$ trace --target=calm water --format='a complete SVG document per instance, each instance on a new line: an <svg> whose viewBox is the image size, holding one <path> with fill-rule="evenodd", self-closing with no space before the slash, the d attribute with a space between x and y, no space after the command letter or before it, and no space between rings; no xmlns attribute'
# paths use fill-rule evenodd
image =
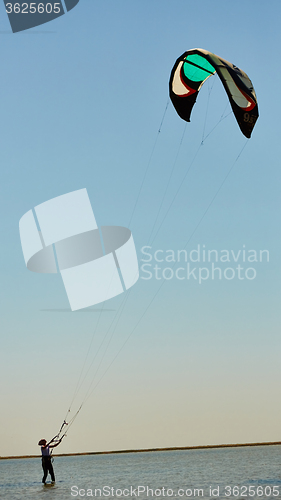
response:
<svg viewBox="0 0 281 500"><path fill-rule="evenodd" d="M57 500L94 497L96 488L96 498L137 498L141 499L166 498L226 498L281 499L281 446L233 448L126 454L68 457L56 457L53 464L57 481L55 487L44 487L40 482L42 478L41 459L0 460L0 497L7 500L52 499ZM210 495L210 485L213 491Z"/></svg>

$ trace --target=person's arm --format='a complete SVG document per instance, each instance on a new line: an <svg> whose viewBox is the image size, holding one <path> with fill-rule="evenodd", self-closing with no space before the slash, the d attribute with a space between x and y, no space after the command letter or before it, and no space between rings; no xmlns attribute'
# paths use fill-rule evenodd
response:
<svg viewBox="0 0 281 500"><path fill-rule="evenodd" d="M49 448L53 448L57 446L61 443L62 439L62 437L57 443L52 445L50 443Z"/></svg>

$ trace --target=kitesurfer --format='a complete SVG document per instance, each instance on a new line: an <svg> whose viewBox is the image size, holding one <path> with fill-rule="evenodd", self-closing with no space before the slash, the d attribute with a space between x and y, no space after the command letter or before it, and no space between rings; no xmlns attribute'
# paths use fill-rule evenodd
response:
<svg viewBox="0 0 281 500"><path fill-rule="evenodd" d="M54 441L51 440L48 444L45 439L41 439L38 444L41 448L42 458L42 466L44 474L43 478L42 479L42 483L46 484L46 480L48 473L49 472L51 476L52 483L55 483L55 477L53 468L52 464L50 448L53 448L57 446L61 443L62 439L61 437L55 444L50 444Z"/></svg>

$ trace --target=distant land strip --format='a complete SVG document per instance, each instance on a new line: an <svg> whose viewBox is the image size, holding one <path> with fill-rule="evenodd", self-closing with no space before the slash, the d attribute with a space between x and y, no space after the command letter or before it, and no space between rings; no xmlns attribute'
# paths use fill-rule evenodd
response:
<svg viewBox="0 0 281 500"><path fill-rule="evenodd" d="M208 445L189 446L179 447L154 448L142 449L119 450L111 451L85 452L79 453L57 454L53 456L60 457L76 456L97 455L113 454L132 453L155 452L170 451L192 450L205 449L231 448L236 447L249 447L264 446L281 445L281 441L279 442L278 441L274 442L246 443L240 444L230 444ZM0 460L19 459L37 458L41 458L41 455L24 455L22 456L8 456L4 457L0 456Z"/></svg>

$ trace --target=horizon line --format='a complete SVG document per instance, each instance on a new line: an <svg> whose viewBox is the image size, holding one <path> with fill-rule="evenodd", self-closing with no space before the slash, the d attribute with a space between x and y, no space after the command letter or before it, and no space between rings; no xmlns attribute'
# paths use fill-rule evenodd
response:
<svg viewBox="0 0 281 500"><path fill-rule="evenodd" d="M152 448L140 449L133 449L106 451L87 452L73 453L57 454L53 456L59 457L93 455L111 454L134 453L154 452L169 451L193 450L202 449L230 448L233 447L245 447L266 446L281 445L281 441L276 441L272 442L268 442L246 443L228 444L206 445L189 446L179 447ZM19 459L37 458L41 458L41 455L23 455L21 456L6 456L4 457L0 456L0 460Z"/></svg>

